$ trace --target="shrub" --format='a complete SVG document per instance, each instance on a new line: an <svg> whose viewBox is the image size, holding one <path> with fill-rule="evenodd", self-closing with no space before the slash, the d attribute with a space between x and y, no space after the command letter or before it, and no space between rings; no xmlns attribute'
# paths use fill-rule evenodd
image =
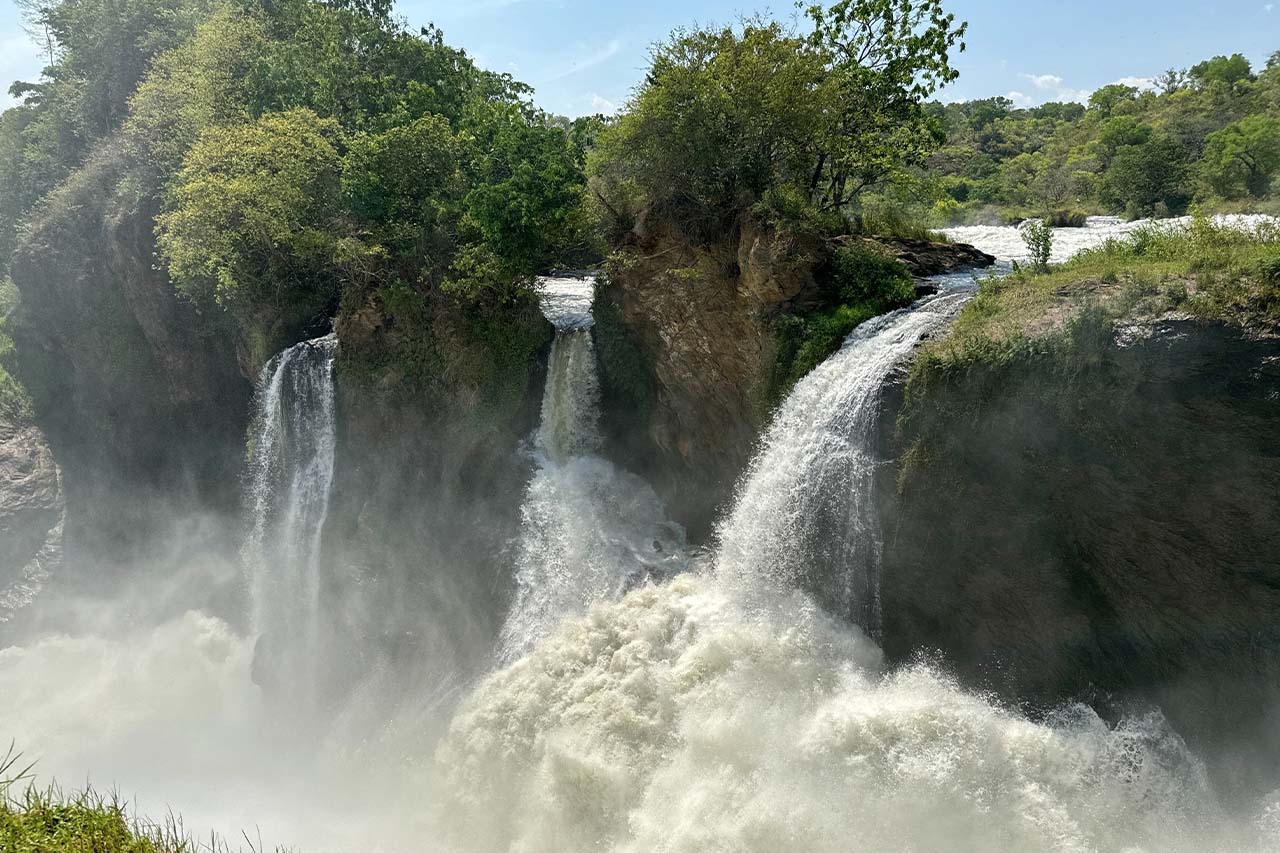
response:
<svg viewBox="0 0 1280 853"><path fill-rule="evenodd" d="M768 402L775 405L801 379L837 351L851 332L867 320L910 303L915 297L914 280L905 266L895 258L862 248L844 247L836 251L828 268L821 273L824 298L821 304L807 312L782 318L775 328L776 355Z"/></svg>
<svg viewBox="0 0 1280 853"><path fill-rule="evenodd" d="M1021 236L1029 252L1031 262L1038 270L1043 271L1047 270L1052 253L1053 236L1051 227L1047 220L1029 220L1020 227Z"/></svg>

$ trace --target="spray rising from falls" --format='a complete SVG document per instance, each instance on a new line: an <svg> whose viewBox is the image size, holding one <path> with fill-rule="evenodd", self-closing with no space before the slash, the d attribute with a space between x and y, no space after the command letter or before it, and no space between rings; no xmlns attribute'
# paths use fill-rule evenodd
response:
<svg viewBox="0 0 1280 853"><path fill-rule="evenodd" d="M1039 851L1280 849L1280 802L1247 819L1230 819L1217 803L1202 766L1156 712L1111 727L1086 707L1071 707L1038 724L967 692L926 664L886 671L877 644L795 587L807 579L836 584L835 600L875 627L879 552L871 504L878 398L884 382L923 336L941 328L966 300L970 289L953 280L941 295L863 326L836 356L800 383L779 412L721 530L716 568L644 587L560 626L524 657L489 679L461 710L437 752L438 800L433 804L445 850L617 851L922 849ZM816 564L828 577L807 578Z"/></svg>
<svg viewBox="0 0 1280 853"><path fill-rule="evenodd" d="M564 619L582 614L592 603L616 599L627 589L651 577L660 577L684 567L686 546L683 529L667 520L661 500L642 479L623 471L601 456L600 395L591 330L592 281L588 279L551 279L544 282L544 311L556 327L539 428L533 450L538 466L522 507L522 526L516 561L516 597L501 633L500 659L508 664L528 652Z"/></svg>
<svg viewBox="0 0 1280 853"><path fill-rule="evenodd" d="M252 526L243 553L250 576L252 624L274 675L287 695L303 700L316 700L321 627L320 545L334 474L336 439L335 396L333 369L338 347L337 337L332 335L288 348L265 366L259 380L255 426L251 442L249 500Z"/></svg>

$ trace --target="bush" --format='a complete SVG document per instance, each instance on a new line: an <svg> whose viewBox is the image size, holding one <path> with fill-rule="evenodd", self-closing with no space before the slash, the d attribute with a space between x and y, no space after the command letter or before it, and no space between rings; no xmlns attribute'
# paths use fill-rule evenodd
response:
<svg viewBox="0 0 1280 853"><path fill-rule="evenodd" d="M780 401L797 382L837 351L851 332L868 319L911 303L915 297L914 280L905 266L895 258L862 248L844 247L836 251L828 268L821 273L824 298L820 305L806 313L784 317L778 322L775 332L776 354L768 401L771 405Z"/></svg>
<svg viewBox="0 0 1280 853"><path fill-rule="evenodd" d="M1051 227L1047 220L1029 220L1020 227L1021 236L1030 254L1030 259L1032 263L1039 271L1046 271L1052 254L1053 235Z"/></svg>

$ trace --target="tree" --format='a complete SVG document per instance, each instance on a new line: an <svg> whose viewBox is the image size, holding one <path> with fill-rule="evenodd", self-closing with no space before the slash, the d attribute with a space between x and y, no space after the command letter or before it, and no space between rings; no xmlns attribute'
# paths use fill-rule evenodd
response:
<svg viewBox="0 0 1280 853"><path fill-rule="evenodd" d="M849 212L863 191L923 162L942 142L939 123L922 109L922 100L957 75L950 63L950 50L963 48L964 26L942 11L939 0L845 0L828 7L808 7L813 31L803 38L762 19L748 19L740 26L677 32L655 50L650 68L626 115L601 134L601 155L596 159L595 188L605 208L623 224L637 216L640 207L659 207L690 236L717 234L745 208L767 197L796 199L809 210Z"/></svg>
<svg viewBox="0 0 1280 853"><path fill-rule="evenodd" d="M1185 154L1179 145L1167 136L1156 136L1146 143L1120 147L1099 186L1099 193L1103 201L1114 210L1122 211L1132 217L1166 215L1183 207L1189 197L1185 187L1187 175Z"/></svg>
<svg viewBox="0 0 1280 853"><path fill-rule="evenodd" d="M1215 192L1225 198L1239 198L1247 194L1260 199L1269 191L1272 179L1280 168L1280 120L1268 115L1259 114L1247 117L1209 136L1201 165L1202 175Z"/></svg>
<svg viewBox="0 0 1280 853"><path fill-rule="evenodd" d="M157 220L158 246L177 288L199 304L217 303L246 323L261 314L293 324L313 322L337 296L334 250L340 231L339 183L341 128L334 122L303 108L264 116L255 123L209 129L197 140L171 190L166 211Z"/></svg>
<svg viewBox="0 0 1280 853"><path fill-rule="evenodd" d="M1252 79L1252 67L1244 56L1237 53L1230 56L1217 56L1193 66L1189 71L1189 77L1197 86L1202 88L1217 84L1221 84L1230 87L1240 82Z"/></svg>
<svg viewBox="0 0 1280 853"><path fill-rule="evenodd" d="M1171 68L1156 77L1154 82L1156 87L1162 94L1169 95L1187 88L1192 81L1188 71Z"/></svg>
<svg viewBox="0 0 1280 853"><path fill-rule="evenodd" d="M1135 102L1139 91L1134 87L1120 84L1112 84L1103 87L1092 93L1089 99L1089 107L1108 117L1114 114L1121 105Z"/></svg>
<svg viewBox="0 0 1280 853"><path fill-rule="evenodd" d="M820 102L826 118L810 191L820 206L839 209L856 198L859 193L905 167L919 165L945 140L939 126L927 119L920 102L959 76L950 61L951 51L963 52L967 23L956 24L954 15L944 12L940 0L842 0L828 7L813 5L806 10L815 27L808 41L823 56L827 70L827 87L836 100Z"/></svg>

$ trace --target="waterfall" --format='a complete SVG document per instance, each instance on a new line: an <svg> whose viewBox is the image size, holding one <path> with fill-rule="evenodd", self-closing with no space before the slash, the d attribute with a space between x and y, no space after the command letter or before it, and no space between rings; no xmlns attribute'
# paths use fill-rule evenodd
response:
<svg viewBox="0 0 1280 853"><path fill-rule="evenodd" d="M339 344L335 334L296 345L275 356L261 371L256 396L256 416L251 439L248 500L251 526L243 558L249 573L252 627L259 640L257 672L268 666L274 686L289 698L314 701L318 693L317 679L321 625L320 547L334 473L336 437L333 368Z"/></svg>
<svg viewBox="0 0 1280 853"><path fill-rule="evenodd" d="M521 509L522 522L516 557L516 595L500 636L499 657L505 664L522 656L564 619L583 613L592 603L615 599L639 583L683 568L686 548L684 529L667 520L661 500L644 480L620 469L601 456L600 393L591 328L592 279L550 279L543 282L543 311L556 327L542 407L541 421L532 450L537 467Z"/></svg>
<svg viewBox="0 0 1280 853"><path fill-rule="evenodd" d="M878 635L880 618L879 575L882 540L875 509L876 473L884 461L877 454L881 394L892 371L907 358L923 337L941 328L972 295L971 276L940 277L942 292L911 307L869 321L854 331L841 350L800 382L776 414L740 487L734 510L719 528L721 574L732 576L745 587L763 589L767 594L800 586L813 594L834 613L852 618L869 633Z"/></svg>

